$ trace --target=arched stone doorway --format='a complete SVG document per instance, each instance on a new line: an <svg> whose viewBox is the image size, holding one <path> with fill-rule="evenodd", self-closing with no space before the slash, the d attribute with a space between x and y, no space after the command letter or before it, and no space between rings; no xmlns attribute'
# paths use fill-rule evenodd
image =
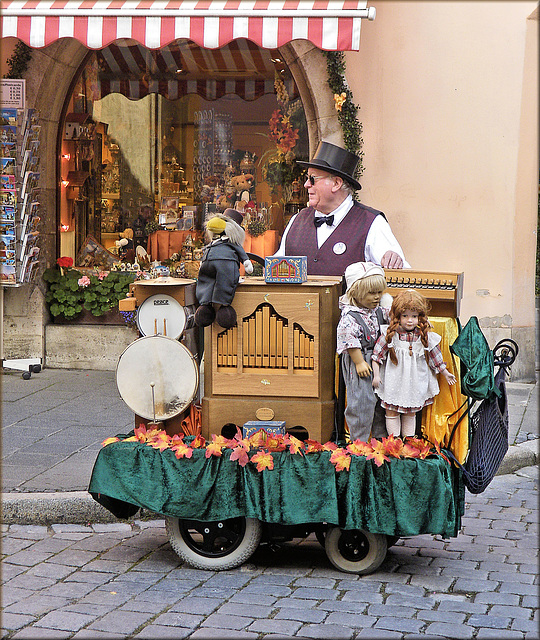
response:
<svg viewBox="0 0 540 640"><path fill-rule="evenodd" d="M86 58L90 54L89 50L74 39L64 39L45 48L34 50L29 75L30 83L27 89L28 101L34 104L40 114L42 125L41 155L42 159L42 196L45 212L43 249L47 266L54 262L58 249L58 237L57 191L61 177L59 173L59 143L61 136L58 128L63 119L66 99ZM310 153L321 139L342 143L343 137L331 93L327 87L326 59L321 51L307 41L295 41L279 49L297 85L304 108L308 129Z"/></svg>

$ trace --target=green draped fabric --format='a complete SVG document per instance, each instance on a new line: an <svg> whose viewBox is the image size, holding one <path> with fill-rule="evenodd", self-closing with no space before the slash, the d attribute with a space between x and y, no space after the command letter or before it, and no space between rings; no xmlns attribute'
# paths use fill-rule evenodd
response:
<svg viewBox="0 0 540 640"><path fill-rule="evenodd" d="M430 533L449 537L456 536L461 525L464 505L464 492L461 475L439 456L424 459L392 459L379 467L364 457L352 456L350 470L337 472L330 460L331 452L326 451L304 455L281 452L273 452L274 470L257 471L256 465L250 462L244 467L230 460L231 450L224 449L221 457L205 458L205 449L195 449L191 458L177 459L171 450L159 451L145 444L119 441L108 445L99 452L90 480L89 493L118 517L126 517L131 513L124 507L134 505L159 514L186 519L213 521L240 516L255 518L265 522L289 525L322 522L338 525L345 529L363 529L375 533L402 536Z"/></svg>

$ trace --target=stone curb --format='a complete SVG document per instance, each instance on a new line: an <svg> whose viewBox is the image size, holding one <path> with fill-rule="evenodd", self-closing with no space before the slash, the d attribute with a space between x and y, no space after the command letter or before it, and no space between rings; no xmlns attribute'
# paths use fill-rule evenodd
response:
<svg viewBox="0 0 540 640"><path fill-rule="evenodd" d="M7 493L1 493L1 524L36 525L103 523L119 522L111 513L93 499L91 495L84 491L71 491L73 492ZM538 464L539 456L538 448L539 440L535 439L510 447L497 472L497 476L512 473L522 468ZM129 520L142 519L162 519L163 516L144 510Z"/></svg>

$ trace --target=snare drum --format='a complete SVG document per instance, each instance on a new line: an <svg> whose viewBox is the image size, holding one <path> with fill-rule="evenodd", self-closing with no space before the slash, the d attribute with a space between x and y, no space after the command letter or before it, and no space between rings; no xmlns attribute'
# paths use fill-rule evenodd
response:
<svg viewBox="0 0 540 640"><path fill-rule="evenodd" d="M138 309L136 320L139 331L143 336L163 335L177 340L182 334L186 326L186 313L183 306L174 298L171 295L160 293L151 296L144 300Z"/></svg>
<svg viewBox="0 0 540 640"><path fill-rule="evenodd" d="M195 359L186 347L174 338L156 335L140 338L131 343L120 356L116 370L116 380L119 393L126 404L136 415L149 420L163 421L177 416L192 403L199 385L199 370Z"/></svg>

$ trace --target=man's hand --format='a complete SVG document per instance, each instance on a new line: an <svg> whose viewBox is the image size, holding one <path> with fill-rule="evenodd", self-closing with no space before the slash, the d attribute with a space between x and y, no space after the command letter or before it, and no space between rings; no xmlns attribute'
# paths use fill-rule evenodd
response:
<svg viewBox="0 0 540 640"><path fill-rule="evenodd" d="M383 256L381 260L381 266L384 268L388 268L399 269L403 268L403 261L401 257L395 252L388 250Z"/></svg>

